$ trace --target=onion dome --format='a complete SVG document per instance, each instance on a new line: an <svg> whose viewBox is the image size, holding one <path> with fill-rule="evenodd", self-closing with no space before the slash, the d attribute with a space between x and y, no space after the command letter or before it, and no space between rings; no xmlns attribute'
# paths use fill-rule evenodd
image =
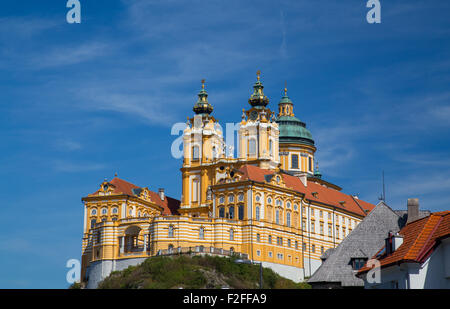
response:
<svg viewBox="0 0 450 309"><path fill-rule="evenodd" d="M195 105L194 104L193 111L197 114L207 114L209 115L213 110L213 106L209 103L207 98L208 94L205 89L205 81L203 78L202 83L202 88L199 93L198 96L198 100Z"/></svg>
<svg viewBox="0 0 450 309"><path fill-rule="evenodd" d="M253 85L254 91L250 98L249 97L248 103L254 107L264 107L268 105L269 101L269 99L264 95L263 90L264 86L262 84L260 80L260 72L258 69L257 74L257 82Z"/></svg>
<svg viewBox="0 0 450 309"><path fill-rule="evenodd" d="M279 135L279 143L290 143L308 145L314 146L314 141L310 132L306 127L306 124L294 116L293 109L293 103L287 95L287 90L285 87L284 91L284 95L279 103L279 113L276 122L278 123L280 132Z"/></svg>

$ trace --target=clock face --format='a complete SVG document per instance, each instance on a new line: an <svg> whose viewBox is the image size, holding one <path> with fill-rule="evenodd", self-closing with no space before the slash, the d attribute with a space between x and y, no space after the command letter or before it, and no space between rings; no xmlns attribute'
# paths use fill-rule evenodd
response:
<svg viewBox="0 0 450 309"><path fill-rule="evenodd" d="M258 112L254 110L250 113L250 119L252 120L256 120L258 116Z"/></svg>

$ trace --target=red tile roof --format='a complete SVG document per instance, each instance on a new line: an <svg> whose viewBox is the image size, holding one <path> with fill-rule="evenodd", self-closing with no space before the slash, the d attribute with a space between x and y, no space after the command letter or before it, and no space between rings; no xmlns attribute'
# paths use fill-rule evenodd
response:
<svg viewBox="0 0 450 309"><path fill-rule="evenodd" d="M178 215L178 210L180 205L180 201L173 198L166 196L162 201L158 193L149 190L150 198L154 203L163 208L163 215ZM124 194L132 196L136 196L132 189L140 189L141 187L135 185L129 182L116 177L110 181L109 184L112 184L114 189L113 194ZM92 194L93 195L98 195L99 190Z"/></svg>
<svg viewBox="0 0 450 309"><path fill-rule="evenodd" d="M429 216L412 222L406 225L399 233L403 238L403 242L401 246L391 254L388 255L380 253L385 251L383 246L373 258L380 260L381 267L386 267L391 265L398 264L405 262L412 262L423 263L438 245L439 245L440 239L445 238L450 236L450 211L445 211L433 213ZM365 273L371 269L365 266L360 269L359 273Z"/></svg>
<svg viewBox="0 0 450 309"><path fill-rule="evenodd" d="M361 216L365 216L376 206L367 202L357 199L352 196L332 188L326 187L317 183L310 181L307 182L307 186L304 186L302 182L298 177L286 174L287 173L281 173L284 182L287 187L301 193L305 193L305 198L309 200L329 205ZM259 182L265 182L265 176L274 174L274 171L260 168L252 165L245 165L239 170L243 173L242 180L248 179ZM318 193L314 195L311 193Z"/></svg>

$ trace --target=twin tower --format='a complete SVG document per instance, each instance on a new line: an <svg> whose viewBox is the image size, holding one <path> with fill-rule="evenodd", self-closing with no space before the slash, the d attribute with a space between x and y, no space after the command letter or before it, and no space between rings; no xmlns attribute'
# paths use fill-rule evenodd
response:
<svg viewBox="0 0 450 309"><path fill-rule="evenodd" d="M211 205L211 186L215 186L225 179L230 179L243 165L254 165L264 169L281 170L297 176L320 177L318 170L314 170L314 156L316 149L311 133L307 130L305 124L294 116L294 105L284 88L284 94L278 105L278 116L267 107L269 100L263 91L264 87L260 79L260 72L257 71L257 80L253 87L253 92L248 100L250 106L248 110L243 109L242 119L236 128L238 132L237 147L237 158L234 157L234 147L227 147L223 138L223 133L217 121L212 115L213 107L208 101L208 94L205 88L205 81L202 79L202 88L198 95L198 99L193 109L195 116L187 119L187 125L183 135L183 147L184 157L182 171L182 194L180 212L191 216L207 216Z"/></svg>

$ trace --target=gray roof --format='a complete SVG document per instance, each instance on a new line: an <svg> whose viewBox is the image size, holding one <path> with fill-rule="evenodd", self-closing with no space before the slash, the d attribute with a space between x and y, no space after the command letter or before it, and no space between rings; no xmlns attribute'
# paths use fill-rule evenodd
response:
<svg viewBox="0 0 450 309"><path fill-rule="evenodd" d="M316 284L323 283L339 283L344 287L351 287L364 286L363 280L356 277L356 271L353 270L350 262L352 258L370 258L384 245L384 241L389 231L396 232L400 230L403 225L402 218L398 215L388 206L384 202L380 202L356 227L335 249L330 252L329 256L316 271L308 281L308 283Z"/></svg>

